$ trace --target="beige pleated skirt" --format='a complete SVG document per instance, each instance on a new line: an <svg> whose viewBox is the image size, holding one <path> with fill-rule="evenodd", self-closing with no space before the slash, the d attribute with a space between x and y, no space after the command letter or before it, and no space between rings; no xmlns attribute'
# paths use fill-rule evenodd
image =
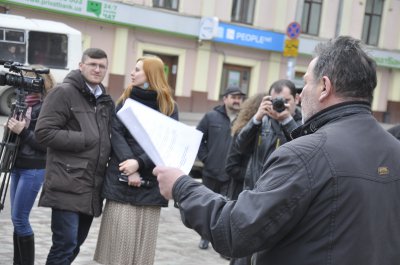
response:
<svg viewBox="0 0 400 265"><path fill-rule="evenodd" d="M161 207L157 206L136 206L128 204L124 204L107 200L105 206L101 222L94 258L94 260L101 264L112 265L152 265L154 261L158 229Z"/></svg>

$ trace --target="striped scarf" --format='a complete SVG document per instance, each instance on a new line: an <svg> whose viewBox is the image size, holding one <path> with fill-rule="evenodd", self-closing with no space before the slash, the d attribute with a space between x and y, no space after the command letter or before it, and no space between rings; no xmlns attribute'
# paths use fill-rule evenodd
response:
<svg viewBox="0 0 400 265"><path fill-rule="evenodd" d="M41 101L41 94L39 93L32 93L34 94L30 94L26 95L25 99L25 103L30 107L34 105L35 105Z"/></svg>

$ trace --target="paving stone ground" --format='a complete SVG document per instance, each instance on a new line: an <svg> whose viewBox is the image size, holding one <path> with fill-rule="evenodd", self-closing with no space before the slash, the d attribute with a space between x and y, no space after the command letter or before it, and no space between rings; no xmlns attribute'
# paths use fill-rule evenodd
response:
<svg viewBox="0 0 400 265"><path fill-rule="evenodd" d="M174 208L171 200L168 208L163 208L161 214L154 265L228 265L229 261L221 258L211 247L205 251L198 248L200 237L192 230L185 227L181 222L178 209ZM37 200L29 218L35 234L36 258L35 265L41 265L45 264L46 258L51 245L51 238L50 221L51 211L49 208L37 207ZM12 239L13 229L10 217L9 199L7 198L4 209L0 213L0 265L12 265L13 250ZM101 217L94 219L88 238L82 246L80 254L72 265L94 265L99 263L93 261L93 256L95 249L100 222ZM0 115L0 125L5 123L6 117ZM0 126L0 140L2 137L3 130Z"/></svg>

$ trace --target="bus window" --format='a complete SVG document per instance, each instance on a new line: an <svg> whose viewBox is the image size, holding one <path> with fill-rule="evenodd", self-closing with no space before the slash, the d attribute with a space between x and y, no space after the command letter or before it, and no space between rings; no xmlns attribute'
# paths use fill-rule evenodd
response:
<svg viewBox="0 0 400 265"><path fill-rule="evenodd" d="M49 33L45 32L31 31L29 33L28 60L28 64L38 64L45 65L51 68L61 69L66 68L67 64L68 39L67 35L63 34Z"/></svg>
<svg viewBox="0 0 400 265"><path fill-rule="evenodd" d="M25 45L12 43L0 42L0 59L9 61L18 62L24 64L25 62Z"/></svg>
<svg viewBox="0 0 400 265"><path fill-rule="evenodd" d="M26 51L25 48L25 39L23 31L19 31L7 29L0 29L0 59L12 61L17 62L24 64L25 62Z"/></svg>
<svg viewBox="0 0 400 265"><path fill-rule="evenodd" d="M10 42L14 42L25 43L24 33L23 31L7 30L5 32L5 40Z"/></svg>

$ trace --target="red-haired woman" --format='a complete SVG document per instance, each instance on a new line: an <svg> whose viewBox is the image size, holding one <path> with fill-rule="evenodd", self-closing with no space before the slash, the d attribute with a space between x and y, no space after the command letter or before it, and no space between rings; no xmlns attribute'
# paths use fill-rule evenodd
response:
<svg viewBox="0 0 400 265"><path fill-rule="evenodd" d="M157 180L152 171L155 166L148 156L138 144L139 139L134 139L125 126L116 117L112 131L112 153L103 188L103 197L107 198L102 219L94 259L101 264L153 264L155 253L157 234L161 207L168 207L168 201L164 199L160 193ZM131 74L132 80L132 85L128 87L117 101L117 111L122 107L126 99L130 98L164 114L178 120L178 111L166 79L162 60L154 56L146 56L138 59L136 65ZM121 181L125 175L127 181Z"/></svg>

